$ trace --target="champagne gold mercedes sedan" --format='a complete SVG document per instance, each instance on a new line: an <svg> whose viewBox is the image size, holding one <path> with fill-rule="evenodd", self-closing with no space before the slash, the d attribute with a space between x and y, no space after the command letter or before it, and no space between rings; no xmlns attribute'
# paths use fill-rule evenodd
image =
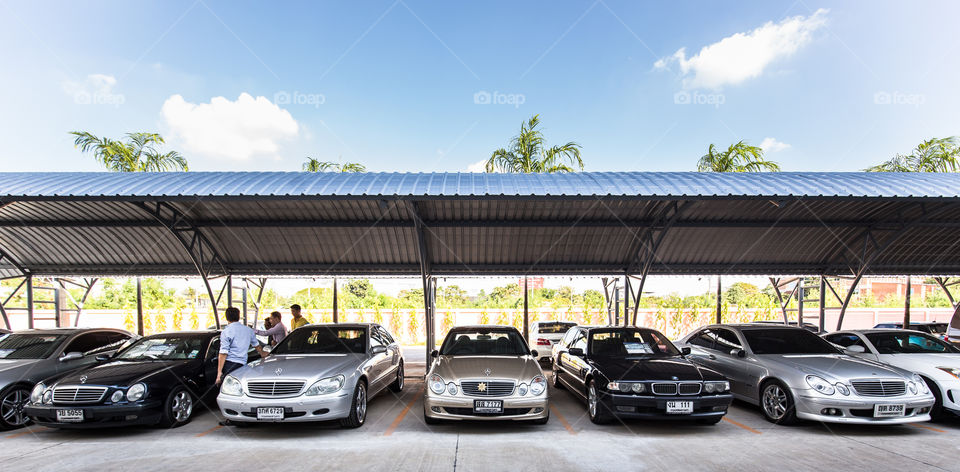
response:
<svg viewBox="0 0 960 472"><path fill-rule="evenodd" d="M537 360L538 353L531 350L517 329L513 327L480 325L453 328L447 335L440 350L430 353L433 359L426 376L427 386L424 402L425 423L434 424L444 420L499 420L530 421L537 424L545 424L549 419L547 384Z"/></svg>

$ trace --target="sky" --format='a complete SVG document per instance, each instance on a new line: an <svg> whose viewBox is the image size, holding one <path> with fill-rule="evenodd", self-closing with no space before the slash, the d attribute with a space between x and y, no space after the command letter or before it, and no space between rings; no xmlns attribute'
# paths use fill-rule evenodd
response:
<svg viewBox="0 0 960 472"><path fill-rule="evenodd" d="M960 2L818 2L814 0L737 2L624 2L612 0L529 2L431 2L412 0L312 2L126 1L53 2L0 0L0 162L4 171L97 171L99 163L75 149L68 131L81 130L116 138L133 131L157 131L167 138L166 149L182 152L193 170L299 170L307 155L325 161L360 162L373 171L478 171L494 149L504 146L526 118L539 113L548 143L578 142L589 171L691 171L711 143L724 147L741 139L760 146L786 170L856 171L908 151L924 139L960 134L956 77L960 76L960 38L954 33Z"/></svg>

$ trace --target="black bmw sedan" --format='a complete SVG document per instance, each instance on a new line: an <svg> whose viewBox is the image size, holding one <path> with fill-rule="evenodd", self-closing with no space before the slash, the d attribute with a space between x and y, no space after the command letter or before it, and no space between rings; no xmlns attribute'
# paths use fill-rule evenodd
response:
<svg viewBox="0 0 960 472"><path fill-rule="evenodd" d="M215 384L219 344L219 331L198 331L160 334L142 338L110 358L105 358L97 365L47 379L33 389L30 400L24 411L35 423L56 428L89 428L132 425L158 425L164 427L175 427L188 423L200 400L215 398L216 392Z"/></svg>
<svg viewBox="0 0 960 472"><path fill-rule="evenodd" d="M729 382L720 374L712 370L696 366L684 357L690 351L680 351L661 333L652 329L625 327L576 327L567 332L554 351L553 384L555 388L565 388L586 402L591 421L598 424L608 423L616 417L627 418L686 419L714 425L722 419L732 401Z"/></svg>

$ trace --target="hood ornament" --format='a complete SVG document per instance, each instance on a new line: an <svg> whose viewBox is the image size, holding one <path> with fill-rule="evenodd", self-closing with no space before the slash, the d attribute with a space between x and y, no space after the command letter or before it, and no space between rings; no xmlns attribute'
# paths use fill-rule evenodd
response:
<svg viewBox="0 0 960 472"><path fill-rule="evenodd" d="M278 368L275 370L275 374L278 376L280 376L282 374L283 370L282 368Z"/></svg>
<svg viewBox="0 0 960 472"><path fill-rule="evenodd" d="M88 380L88 376L86 375L82 375L79 379L81 384L83 384Z"/></svg>
<svg viewBox="0 0 960 472"><path fill-rule="evenodd" d="M484 392L487 390L487 386L486 383L482 382L478 384L477 388L479 392Z"/></svg>
<svg viewBox="0 0 960 472"><path fill-rule="evenodd" d="M483 372L485 376L490 376L492 373L491 369L489 368L485 368Z"/></svg>

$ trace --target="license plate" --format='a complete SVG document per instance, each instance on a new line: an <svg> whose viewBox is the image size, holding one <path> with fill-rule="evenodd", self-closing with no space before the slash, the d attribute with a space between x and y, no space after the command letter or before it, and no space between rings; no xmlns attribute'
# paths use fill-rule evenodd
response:
<svg viewBox="0 0 960 472"><path fill-rule="evenodd" d="M278 421L284 419L284 408L280 407L262 407L257 409L257 419L264 421Z"/></svg>
<svg viewBox="0 0 960 472"><path fill-rule="evenodd" d="M874 417L901 417L905 415L905 404L877 404L874 408Z"/></svg>
<svg viewBox="0 0 960 472"><path fill-rule="evenodd" d="M503 404L502 400L474 400L474 413L488 413L503 414Z"/></svg>
<svg viewBox="0 0 960 472"><path fill-rule="evenodd" d="M693 413L693 401L667 401L666 404L666 414L689 414Z"/></svg>
<svg viewBox="0 0 960 472"><path fill-rule="evenodd" d="M56 411L57 422L82 422L84 419L84 415L83 410L75 409L64 409Z"/></svg>

